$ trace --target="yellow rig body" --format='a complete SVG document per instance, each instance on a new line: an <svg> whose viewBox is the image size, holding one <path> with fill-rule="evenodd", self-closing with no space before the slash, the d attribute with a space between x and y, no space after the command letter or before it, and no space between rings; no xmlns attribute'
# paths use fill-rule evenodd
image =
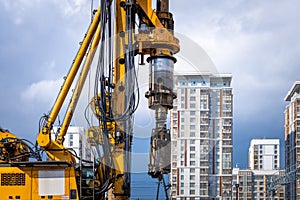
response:
<svg viewBox="0 0 300 200"><path fill-rule="evenodd" d="M8 130L0 129L0 163L6 163L24 161L28 161L29 157L29 152L28 148L25 143L21 140L15 135L9 132Z"/></svg>

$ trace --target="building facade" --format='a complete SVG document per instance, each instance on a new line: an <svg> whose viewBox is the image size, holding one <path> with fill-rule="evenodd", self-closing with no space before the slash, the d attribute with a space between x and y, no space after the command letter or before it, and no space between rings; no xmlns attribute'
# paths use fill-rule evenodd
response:
<svg viewBox="0 0 300 200"><path fill-rule="evenodd" d="M270 199L279 200L285 200L285 186L280 185L273 190L268 192L268 185L270 180L277 179L285 174L285 170L257 170L245 169L233 168L233 185L232 200L266 200Z"/></svg>
<svg viewBox="0 0 300 200"><path fill-rule="evenodd" d="M296 81L288 93L284 100L288 102L288 104L286 107L284 115L285 115L285 168L287 174L294 171L299 167L300 163L300 81ZM300 181L295 178L289 180L286 184L286 199L294 200L295 199L300 199Z"/></svg>
<svg viewBox="0 0 300 200"><path fill-rule="evenodd" d="M250 143L248 154L248 164L249 168L245 169L233 168L233 185L232 200L265 200L269 199L284 200L285 198L285 189L283 185L278 184L274 187L270 184L272 180L277 180L284 175L285 171L284 169L279 169L280 165L280 139L252 139Z"/></svg>
<svg viewBox="0 0 300 200"><path fill-rule="evenodd" d="M175 80L175 90L177 94L177 98L174 103L174 107L171 113L171 143L172 147L171 158L171 199L231 199L232 187L232 91L231 84L232 76L229 74L222 74L214 75L212 74L186 73L176 75Z"/></svg>
<svg viewBox="0 0 300 200"><path fill-rule="evenodd" d="M66 137L65 135L63 145L67 148L74 150L70 152L72 152L78 157L82 158L82 159L91 161L91 150L88 145L84 128L82 127L73 126L69 126L67 132ZM60 127L53 127L53 129L51 135L52 139L54 139L57 137L58 129ZM78 161L79 161L77 157L76 159Z"/></svg>
<svg viewBox="0 0 300 200"><path fill-rule="evenodd" d="M279 139L252 139L250 145L248 156L248 164L249 169L254 170L274 170L279 168L280 166L280 155L279 157L280 152Z"/></svg>

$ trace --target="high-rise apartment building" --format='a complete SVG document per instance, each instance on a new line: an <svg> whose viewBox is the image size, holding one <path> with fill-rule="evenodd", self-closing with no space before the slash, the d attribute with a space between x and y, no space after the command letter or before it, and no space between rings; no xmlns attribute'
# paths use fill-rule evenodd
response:
<svg viewBox="0 0 300 200"><path fill-rule="evenodd" d="M279 139L252 139L251 141L249 150L248 155L248 159L249 169L254 170L271 170L278 169L280 166L280 160L279 151L280 153Z"/></svg>
<svg viewBox="0 0 300 200"><path fill-rule="evenodd" d="M232 75L228 74L220 74L216 75L207 73L186 73L176 75L175 80L175 90L177 94L177 98L174 103L175 106L171 112L171 143L172 147L171 158L171 198L174 199L231 199L232 187L232 90L231 85Z"/></svg>
<svg viewBox="0 0 300 200"><path fill-rule="evenodd" d="M285 115L285 166L287 175L290 172L295 171L298 166L299 168L300 162L300 81L296 81L290 90L284 100L290 103L286 107L284 115ZM289 180L286 184L286 199L294 200L295 199L300 199L300 181L295 178Z"/></svg>

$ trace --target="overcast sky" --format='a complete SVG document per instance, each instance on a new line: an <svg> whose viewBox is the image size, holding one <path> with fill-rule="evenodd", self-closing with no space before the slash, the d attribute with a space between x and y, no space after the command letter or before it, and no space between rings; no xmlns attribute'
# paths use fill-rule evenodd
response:
<svg viewBox="0 0 300 200"><path fill-rule="evenodd" d="M174 15L176 32L192 40L204 50L216 67L219 73L232 73L233 77L234 109L234 165L238 163L241 168L247 167L247 153L251 138L280 138L282 150L284 146L283 114L286 103L284 98L294 81L299 80L300 46L300 38L299 14L300 1L294 0L281 1L277 0L256 0L252 1L240 0L227 0L222 1L210 0L192 0L188 1L176 0L170 0L171 11ZM38 121L40 116L50 110L65 75L79 47L79 43L82 39L90 21L90 0L0 0L0 7L0 100L0 126L6 128L22 137L34 140L38 130ZM149 142L142 137L134 143L136 152L145 153L149 151L143 147ZM137 119L135 123L140 124L136 131L141 133L141 127L153 123L148 115L145 120ZM146 109L146 104L142 103L140 111Z"/></svg>

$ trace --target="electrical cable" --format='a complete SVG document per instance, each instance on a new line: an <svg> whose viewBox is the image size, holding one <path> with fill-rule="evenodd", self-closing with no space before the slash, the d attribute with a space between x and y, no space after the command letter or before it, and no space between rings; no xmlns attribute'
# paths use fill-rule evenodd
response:
<svg viewBox="0 0 300 200"><path fill-rule="evenodd" d="M108 139L109 135L105 118L106 116L106 87L107 81L105 77L105 69L104 67L106 63L104 58L106 41L106 28L105 24L107 23L107 12L110 8L110 4L107 4L108 1L102 0L101 3L100 23L101 29L100 33L101 37L99 48L99 58L98 63L96 69L94 89L95 105L95 109L98 108L102 115L98 115L95 111L93 111L96 115L98 119L99 126L102 127L102 132ZM109 168L112 164L111 159L110 144L108 140L104 140L103 153L104 158L107 162L105 173L104 179L106 182L102 184L98 192L102 193L108 190L110 179L110 170ZM101 99L97 98L99 93ZM92 102L88 103L91 104ZM100 86L99 84L100 81Z"/></svg>
<svg viewBox="0 0 300 200"><path fill-rule="evenodd" d="M126 86L125 107L123 111L117 115L114 115L114 111L112 105L112 94L114 89L113 86L113 51L112 30L113 26L111 18L111 2L107 0L101 0L100 3L101 10L100 17L100 31L99 56L95 71L95 80L93 88L94 94L93 100L89 102L85 109L84 116L89 126L91 127L93 121L90 121L89 108L92 103L94 104L92 110L98 121L99 126L101 129L100 135L101 133L105 139L101 145L103 151L102 156L106 162L105 169L101 171L105 173L100 177L105 177L105 180L110 180L110 170L113 169L112 154L112 145L109 141L108 137L114 137L114 135L109 132L107 125L110 123L117 121L123 121L132 120L133 115L139 105L140 97L137 73L134 63L134 51L132 45L126 45L123 39L123 46L131 46L124 55L127 59L125 67L127 69L125 75ZM102 184L101 191L106 191L109 186L109 182L108 181L100 183ZM133 127L129 127L128 132L131 133ZM128 141L132 136L127 136ZM89 84L89 92L91 88Z"/></svg>

